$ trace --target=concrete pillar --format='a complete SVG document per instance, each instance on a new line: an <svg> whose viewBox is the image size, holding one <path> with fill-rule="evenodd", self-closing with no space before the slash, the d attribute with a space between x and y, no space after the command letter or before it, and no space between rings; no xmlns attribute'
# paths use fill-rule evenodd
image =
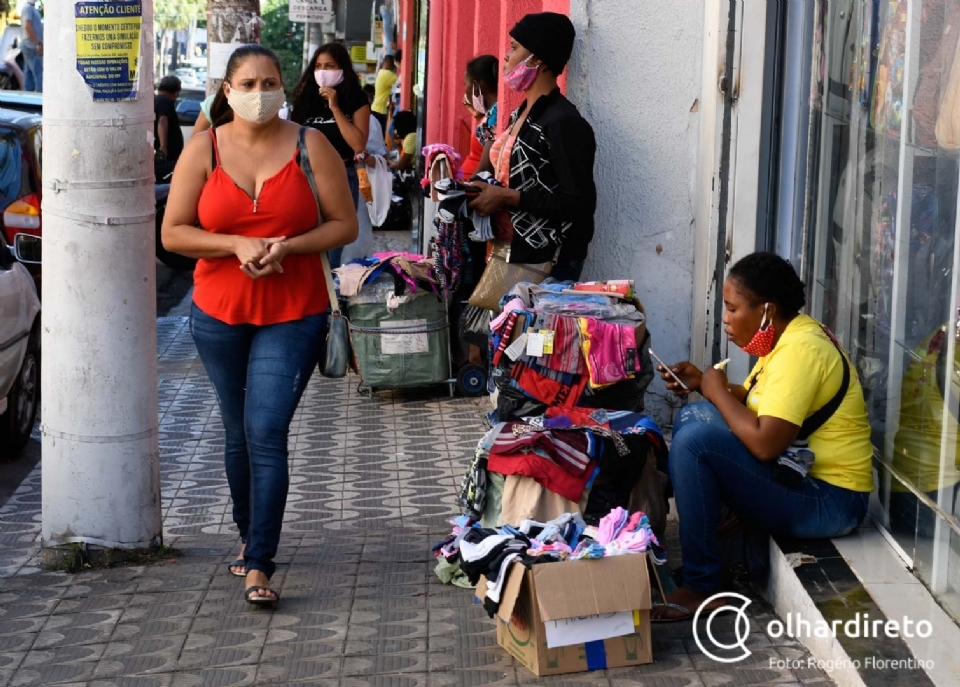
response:
<svg viewBox="0 0 960 687"><path fill-rule="evenodd" d="M42 542L44 563L54 563L60 556L57 546L79 543L114 549L137 549L159 544L162 538L159 479L153 147L153 82L150 68L140 69L137 100L124 102L96 102L77 70L74 3L52 2L47 3L47 43L57 47L45 57L46 92L57 95L46 99L44 115L44 256L42 350ZM143 2L140 65L153 64L153 2Z"/></svg>

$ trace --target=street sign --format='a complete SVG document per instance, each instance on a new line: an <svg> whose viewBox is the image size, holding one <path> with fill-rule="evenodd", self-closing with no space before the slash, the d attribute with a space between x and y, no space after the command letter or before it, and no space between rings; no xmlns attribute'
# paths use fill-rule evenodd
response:
<svg viewBox="0 0 960 687"><path fill-rule="evenodd" d="M291 22L324 23L333 20L334 16L334 12L331 4L331 0L290 0L289 5L289 18Z"/></svg>

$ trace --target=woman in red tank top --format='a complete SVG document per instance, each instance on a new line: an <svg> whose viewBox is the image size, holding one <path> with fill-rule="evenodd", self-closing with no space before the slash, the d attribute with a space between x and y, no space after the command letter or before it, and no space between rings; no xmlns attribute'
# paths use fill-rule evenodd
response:
<svg viewBox="0 0 960 687"><path fill-rule="evenodd" d="M287 442L291 420L323 347L331 294L326 291L319 253L351 243L357 236L357 217L341 159L320 131L306 131L305 148L314 171L321 213L319 218L313 194L299 164L299 126L277 117L285 98L278 59L273 52L257 44L239 47L228 60L225 81L211 109L215 127L209 134L193 137L181 156L174 174L162 231L164 248L198 259L190 326L200 358L217 393L226 436L225 467L233 501L233 515L243 544L239 558L228 567L232 574L245 577L245 599L252 604L276 604L279 595L270 587L288 490Z"/></svg>

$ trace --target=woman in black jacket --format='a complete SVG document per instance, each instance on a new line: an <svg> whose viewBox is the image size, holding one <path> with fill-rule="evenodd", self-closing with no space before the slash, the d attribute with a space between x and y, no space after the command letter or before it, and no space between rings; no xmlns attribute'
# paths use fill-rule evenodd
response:
<svg viewBox="0 0 960 687"><path fill-rule="evenodd" d="M486 151L478 171L490 171L503 187L474 182L482 192L469 206L482 214L495 216L494 226L498 239L510 241L510 263L542 263L558 257L551 276L559 280L579 280L593 233L596 191L593 173L596 145L592 128L556 85L572 53L575 30L568 17L557 13L526 14L511 30L510 48L504 58L502 81L507 87L526 94L526 100L511 116L507 127L499 139Z"/></svg>

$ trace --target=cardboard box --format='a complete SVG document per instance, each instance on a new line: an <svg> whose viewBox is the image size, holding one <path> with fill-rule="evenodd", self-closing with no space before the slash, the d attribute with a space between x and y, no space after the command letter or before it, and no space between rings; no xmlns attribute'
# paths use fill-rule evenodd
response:
<svg viewBox="0 0 960 687"><path fill-rule="evenodd" d="M652 663L651 626L650 622L651 592L646 555L636 554L598 559L536 565L529 569L514 563L504 585L496 621L498 643L538 677ZM486 579L481 579L476 596L481 599L485 597ZM562 646L547 646L558 643L575 642Z"/></svg>

